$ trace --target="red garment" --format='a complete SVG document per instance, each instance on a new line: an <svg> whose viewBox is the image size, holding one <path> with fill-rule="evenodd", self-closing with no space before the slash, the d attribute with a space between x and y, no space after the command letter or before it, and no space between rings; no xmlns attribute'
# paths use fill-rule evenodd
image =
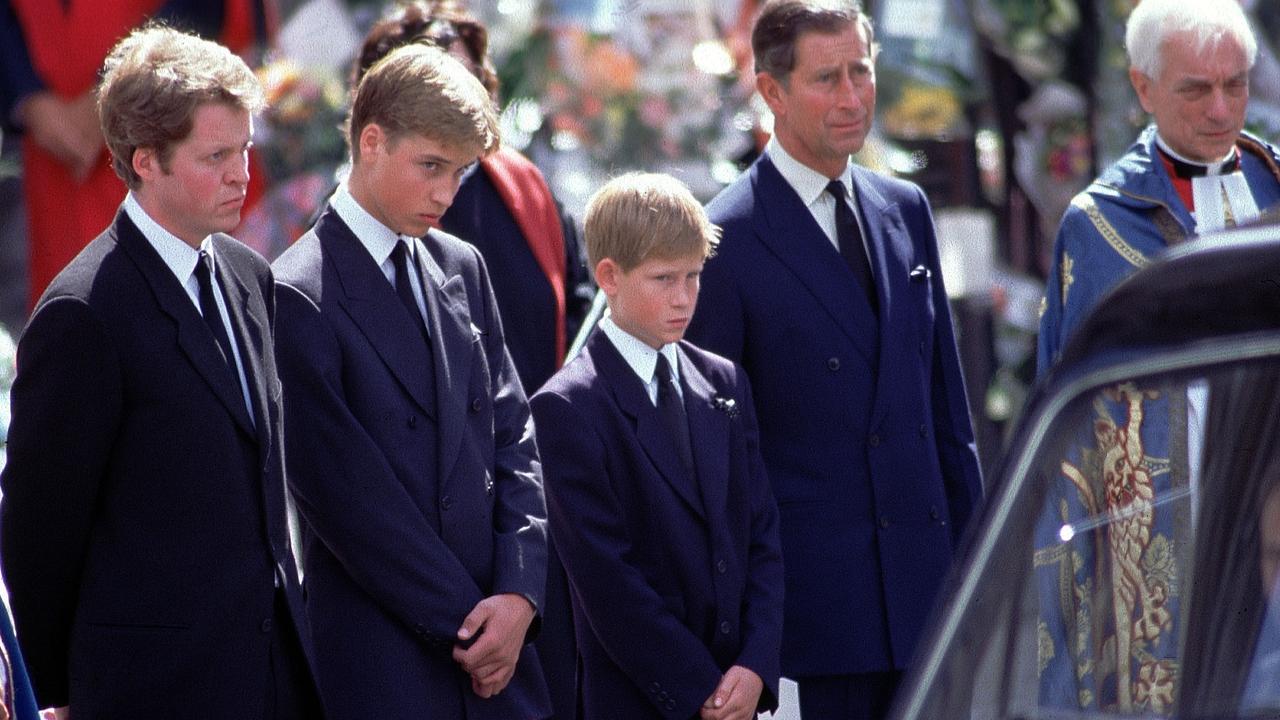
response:
<svg viewBox="0 0 1280 720"><path fill-rule="evenodd" d="M32 308L50 281L87 243L111 223L127 189L113 171L105 148L87 180L78 183L66 167L27 136L24 140L23 178L28 219L29 255L29 304ZM164 0L112 0L108 2L45 0L11 0L26 41L33 68L47 89L70 101L95 87L101 66L111 48L132 29L164 6ZM254 37L253 0L227 0L222 37L234 51L243 51ZM263 193L261 180L251 181L246 209Z"/></svg>
<svg viewBox="0 0 1280 720"><path fill-rule="evenodd" d="M560 215L546 180L534 164L516 151L504 147L481 162L481 166L493 182L504 203L510 211L531 249L538 264L550 282L556 301L556 367L561 367L567 346L565 316L566 309L565 286L566 265L564 236Z"/></svg>

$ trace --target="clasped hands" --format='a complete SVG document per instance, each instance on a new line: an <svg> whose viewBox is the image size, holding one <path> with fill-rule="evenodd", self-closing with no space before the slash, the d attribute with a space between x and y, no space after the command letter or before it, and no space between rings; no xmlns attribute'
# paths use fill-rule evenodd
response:
<svg viewBox="0 0 1280 720"><path fill-rule="evenodd" d="M464 620L456 635L461 644L471 642L468 647L455 646L452 657L471 677L472 689L479 697L488 698L497 694L505 688L513 676L528 629L534 617L534 607L527 598L519 594L505 593L486 598L477 604Z"/></svg>
<svg viewBox="0 0 1280 720"><path fill-rule="evenodd" d="M753 671L740 665L735 665L725 672L718 686L700 709L700 720L750 720L756 716L756 710L763 687L762 679Z"/></svg>
<svg viewBox="0 0 1280 720"><path fill-rule="evenodd" d="M34 93L22 99L18 109L19 120L37 144L63 164L78 182L83 182L90 174L101 153L104 143L93 94L88 91L70 101L48 90Z"/></svg>

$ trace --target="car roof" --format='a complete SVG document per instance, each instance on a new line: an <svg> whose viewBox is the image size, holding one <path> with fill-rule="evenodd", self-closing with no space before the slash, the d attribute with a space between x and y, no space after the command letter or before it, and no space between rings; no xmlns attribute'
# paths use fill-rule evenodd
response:
<svg viewBox="0 0 1280 720"><path fill-rule="evenodd" d="M1168 349L1226 335L1280 330L1280 219L1271 219L1266 222L1208 236L1174 248L1152 264L1117 285L1098 304L1070 337L1051 376L1078 372L1077 366L1094 367L1098 358Z"/></svg>

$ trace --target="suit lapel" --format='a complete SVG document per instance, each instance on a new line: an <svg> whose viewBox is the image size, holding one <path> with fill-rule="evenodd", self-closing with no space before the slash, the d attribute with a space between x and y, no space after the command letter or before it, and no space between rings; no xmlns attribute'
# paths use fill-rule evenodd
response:
<svg viewBox="0 0 1280 720"><path fill-rule="evenodd" d="M720 516L727 503L728 466L730 429L728 415L714 407L715 389L689 359L683 348L678 348L681 358L680 369L685 395L685 405L689 420L698 485L705 514L713 519Z"/></svg>
<svg viewBox="0 0 1280 720"><path fill-rule="evenodd" d="M755 215L753 220L758 237L810 292L842 331L870 362L874 362L876 322L872 309L861 295L853 274L800 198L765 155L752 167Z"/></svg>
<svg viewBox="0 0 1280 720"><path fill-rule="evenodd" d="M476 337L471 321L466 288L462 276L447 277L429 252L418 252L418 271L425 285L423 289L434 361L436 398L439 412L437 426L439 442L437 455L439 475L442 485L451 475L451 470L460 448L464 432L474 342ZM429 235L423 242L432 242Z"/></svg>
<svg viewBox="0 0 1280 720"><path fill-rule="evenodd" d="M216 236L213 241L217 247L215 268L226 296L228 313L244 370L256 421L255 425L264 460L272 441L268 394L266 384L266 370L263 365L264 350L267 346L265 322L265 307L255 303L247 285L227 260L227 254L221 251L221 239Z"/></svg>
<svg viewBox="0 0 1280 720"><path fill-rule="evenodd" d="M176 326L178 346L215 395L249 437L256 438L256 433L248 415L238 378L225 361L199 311L181 284L151 245L123 211L118 212L116 223L118 243L129 255L150 286L160 309L172 318Z"/></svg>
<svg viewBox="0 0 1280 720"><path fill-rule="evenodd" d="M382 271L354 234L331 208L326 210L317 223L316 233L339 278L343 297L340 302L381 359L409 395L425 413L435 417L436 411L427 396L428 383L433 382L422 362L417 360L427 350L420 331L413 325Z"/></svg>
<svg viewBox="0 0 1280 720"><path fill-rule="evenodd" d="M588 349L597 369L606 381L623 413L633 420L637 440L662 477L698 516L705 518L701 497L695 485L696 480L686 476L672 441L653 403L650 399L645 385L603 332L597 330L588 342Z"/></svg>

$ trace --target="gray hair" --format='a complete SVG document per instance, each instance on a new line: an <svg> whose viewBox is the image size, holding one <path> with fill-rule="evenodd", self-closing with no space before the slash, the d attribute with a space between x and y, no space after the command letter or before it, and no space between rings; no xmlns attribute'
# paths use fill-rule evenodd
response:
<svg viewBox="0 0 1280 720"><path fill-rule="evenodd" d="M1193 36L1197 55L1228 38L1234 40L1244 52L1251 69L1257 57L1257 42L1238 0L1141 0L1129 17L1126 27L1125 43L1131 66L1151 78L1157 77L1164 68L1163 44L1171 36L1186 34Z"/></svg>

